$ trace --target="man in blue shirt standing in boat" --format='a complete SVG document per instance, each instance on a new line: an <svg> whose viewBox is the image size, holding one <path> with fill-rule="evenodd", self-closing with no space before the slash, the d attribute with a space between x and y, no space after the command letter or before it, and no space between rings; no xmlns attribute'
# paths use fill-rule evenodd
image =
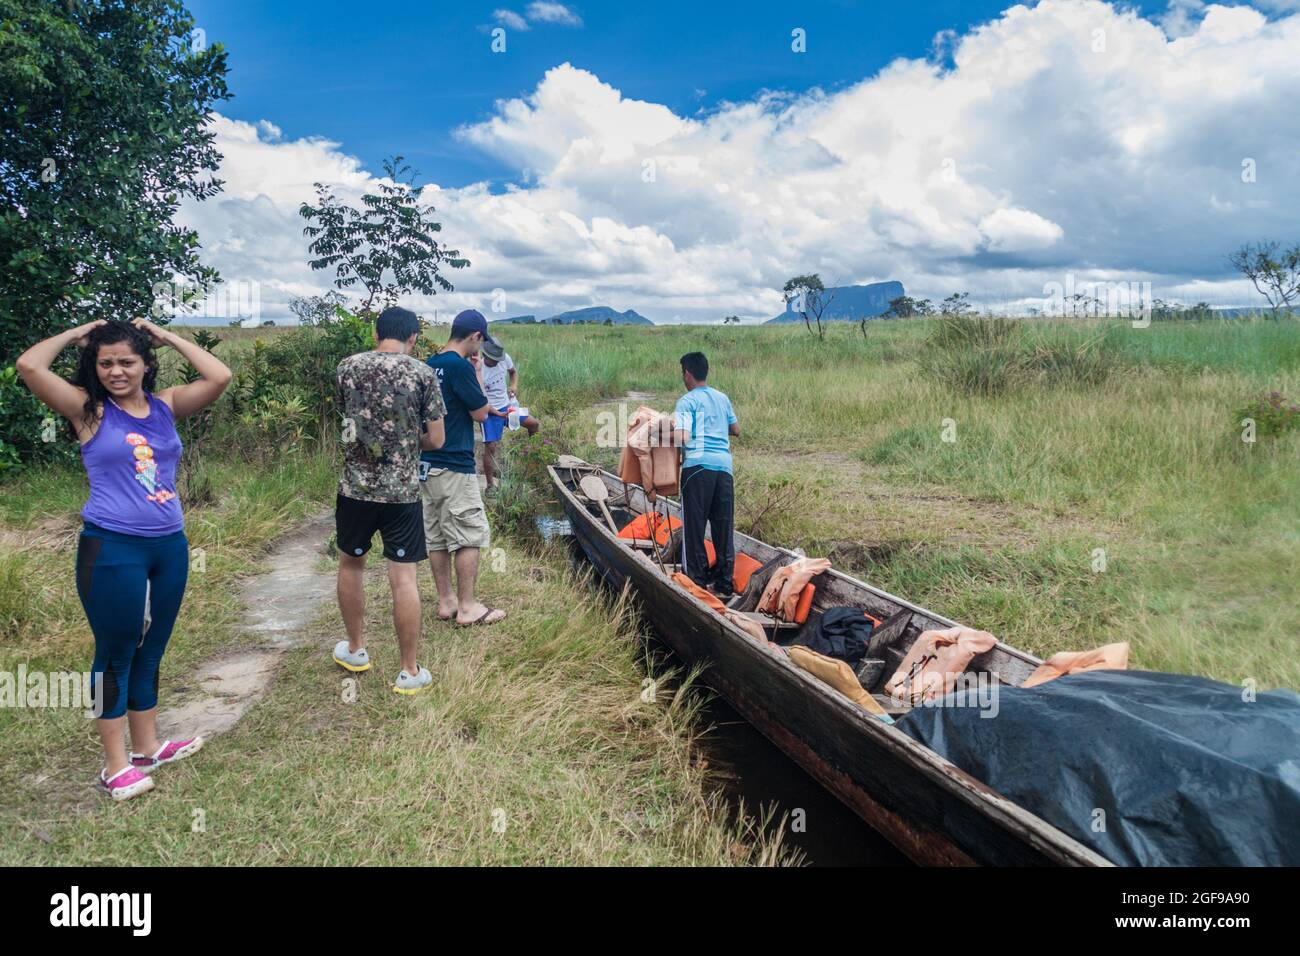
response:
<svg viewBox="0 0 1300 956"><path fill-rule="evenodd" d="M681 357L682 377L687 392L677 403L675 411L675 440L684 450L680 485L683 525L683 571L700 587L710 587L721 599L729 598L733 592L734 546L734 500L730 438L739 436L740 430L730 399L723 393L707 385L708 360L702 352L692 352ZM707 522L716 556L714 567L710 570L704 543Z"/></svg>

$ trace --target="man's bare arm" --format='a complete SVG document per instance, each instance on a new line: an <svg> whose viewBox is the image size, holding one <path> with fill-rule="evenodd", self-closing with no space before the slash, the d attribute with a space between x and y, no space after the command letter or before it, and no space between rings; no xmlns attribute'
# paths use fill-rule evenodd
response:
<svg viewBox="0 0 1300 956"><path fill-rule="evenodd" d="M422 450L429 451L439 450L443 445L445 440L445 430L443 418L427 421L425 429L420 436L420 446Z"/></svg>

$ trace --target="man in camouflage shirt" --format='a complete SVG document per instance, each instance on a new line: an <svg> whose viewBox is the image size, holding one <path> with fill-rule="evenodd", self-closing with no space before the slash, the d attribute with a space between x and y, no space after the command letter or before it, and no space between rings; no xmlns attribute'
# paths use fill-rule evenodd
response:
<svg viewBox="0 0 1300 956"><path fill-rule="evenodd" d="M337 402L341 418L340 442L345 461L336 499L336 542L339 553L338 598L348 637L335 645L333 657L344 668L355 673L371 668L363 631L365 558L376 530L380 532L394 604L394 624L400 647L402 669L393 687L398 694L413 694L428 687L433 678L416 660L421 620L417 568L427 554L419 483L420 451L440 449L444 439L444 404L437 380L430 367L410 356L419 331L418 317L408 310L390 306L375 320L376 349L345 358L337 369Z"/></svg>

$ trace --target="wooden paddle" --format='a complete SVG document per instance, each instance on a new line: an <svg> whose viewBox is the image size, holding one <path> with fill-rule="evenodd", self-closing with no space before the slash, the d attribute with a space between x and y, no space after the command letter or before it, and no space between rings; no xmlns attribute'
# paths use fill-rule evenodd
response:
<svg viewBox="0 0 1300 956"><path fill-rule="evenodd" d="M596 475L586 475L580 481L580 488L584 495L590 500L598 503L611 530L617 535L618 530L606 503L609 496L608 489L601 478Z"/></svg>

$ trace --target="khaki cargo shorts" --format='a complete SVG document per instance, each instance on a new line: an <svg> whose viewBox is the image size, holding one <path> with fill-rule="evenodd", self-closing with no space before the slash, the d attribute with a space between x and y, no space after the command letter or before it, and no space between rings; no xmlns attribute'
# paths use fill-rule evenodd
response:
<svg viewBox="0 0 1300 956"><path fill-rule="evenodd" d="M443 468L430 468L426 479L420 482L425 536L428 551L457 551L463 548L488 549L490 542L490 533L486 512L481 498L477 475L462 473Z"/></svg>

